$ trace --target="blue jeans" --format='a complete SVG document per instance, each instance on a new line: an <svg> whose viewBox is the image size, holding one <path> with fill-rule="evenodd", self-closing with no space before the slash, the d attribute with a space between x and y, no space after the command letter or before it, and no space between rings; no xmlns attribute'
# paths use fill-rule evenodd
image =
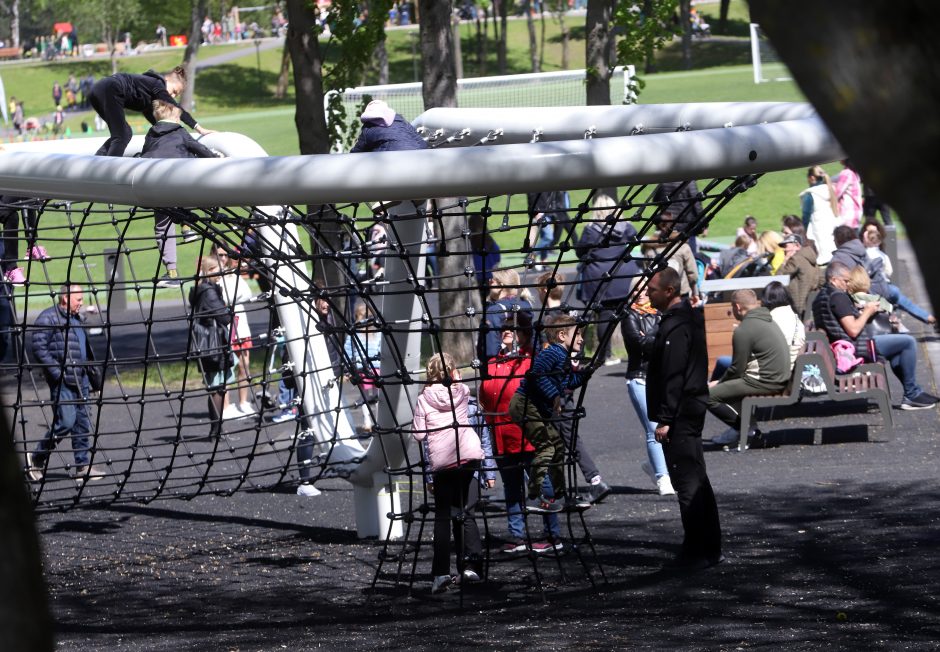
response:
<svg viewBox="0 0 940 652"><path fill-rule="evenodd" d="M655 432L656 424L648 419L646 396L646 386L645 379L629 379L627 383L628 393L641 423L645 430L648 458L657 479L663 476L668 476L669 474L661 444L655 438Z"/></svg>
<svg viewBox="0 0 940 652"><path fill-rule="evenodd" d="M917 359L916 342L912 336L905 334L886 334L873 337L876 353L886 358L895 374L903 384L905 398L913 399L923 392L916 381L916 365Z"/></svg>
<svg viewBox="0 0 940 652"><path fill-rule="evenodd" d="M732 363L732 356L720 356L716 359L715 368L711 376L710 380L720 380Z"/></svg>
<svg viewBox="0 0 940 652"><path fill-rule="evenodd" d="M511 537L518 540L525 539L525 524L523 512L523 507L525 502L528 470L532 460L533 453L524 453L508 454L497 457L498 469L502 480L507 514L509 532ZM560 528L557 514L543 516L544 535L556 538L560 538ZM547 474L542 486L542 491L545 497L550 498L554 497L553 489Z"/></svg>
<svg viewBox="0 0 940 652"><path fill-rule="evenodd" d="M71 435L75 465L82 466L90 464L90 437L91 426L85 401L76 389L63 384L57 387L50 387L51 399L54 405L54 417L50 428L38 443L34 453L34 462L38 465L43 464L51 451L64 437ZM88 395L88 388L85 388L84 395Z"/></svg>
<svg viewBox="0 0 940 652"><path fill-rule="evenodd" d="M917 305L905 295L904 295L896 285L888 284L888 294L885 298L900 309L907 312L920 321L924 323L928 323L929 313L925 310Z"/></svg>

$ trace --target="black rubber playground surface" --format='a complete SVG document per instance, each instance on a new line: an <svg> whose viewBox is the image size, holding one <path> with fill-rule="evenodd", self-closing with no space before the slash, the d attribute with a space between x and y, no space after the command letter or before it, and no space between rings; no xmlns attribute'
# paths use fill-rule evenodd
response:
<svg viewBox="0 0 940 652"><path fill-rule="evenodd" d="M602 369L591 383L582 432L615 494L585 514L597 551L596 559L581 545L582 557L592 563L590 579L576 553L537 561L545 592L540 592L527 559L500 560L496 551L505 528L500 518L489 520L494 549L488 583L434 597L429 594L430 546L421 547L413 589L392 584L397 564L386 562L375 591L371 591L382 543L355 539L351 487L338 479L320 483L323 496L302 499L287 488L279 492L242 492L230 497L202 497L188 502L171 500L42 514L38 521L60 650L436 650L448 647L483 649L688 649L692 650L781 649L937 649L940 644L940 485L940 420L936 409L916 412L895 411L895 437L887 438L877 414L828 415L774 422L773 448L736 453L713 450L705 455L721 512L727 563L692 575L665 574L659 567L676 552L681 530L674 498L658 496L639 466L645 455L642 437L622 380L623 366ZM938 391L925 351L934 338L921 333L920 380L927 391ZM824 445L813 446L810 425L827 424ZM716 435L723 428L710 418L705 436ZM895 404L900 400L900 385L892 379Z"/></svg>

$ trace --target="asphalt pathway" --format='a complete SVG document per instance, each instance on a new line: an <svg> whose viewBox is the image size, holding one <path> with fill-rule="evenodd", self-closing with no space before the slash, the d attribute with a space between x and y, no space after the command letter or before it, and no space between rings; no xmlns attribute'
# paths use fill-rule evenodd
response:
<svg viewBox="0 0 940 652"><path fill-rule="evenodd" d="M229 497L205 496L187 502L170 500L41 514L38 520L60 650L170 650L387 649L438 650L448 646L500 649L655 649L935 650L940 634L938 543L940 539L938 411L896 412L893 438L864 407L847 416L818 411L813 417L775 421L771 427L773 448L736 453L712 450L705 457L721 510L727 564L685 577L663 573L659 568L677 549L681 530L675 498L658 496L639 466L645 455L643 437L624 388L621 366L602 369L589 385L582 431L614 495L585 514L598 556L579 546L586 568L575 553L537 562L545 593L538 589L531 564L525 559L493 559L485 585L432 598L429 593L430 546L420 547L414 591L395 584L397 563L385 563L375 592L369 591L379 565L380 543L355 539L351 487L340 479L320 482L321 497L299 498L291 489L241 492ZM938 339L908 321L922 345L918 378L928 391L937 392L936 373L925 360ZM916 298L921 279L902 247L895 279ZM498 516L487 520L495 551L506 528ZM824 445L812 446L811 428L825 424ZM584 534L577 523L564 535L570 545ZM705 436L720 433L722 426L709 417ZM892 378L892 395L899 401L900 385Z"/></svg>

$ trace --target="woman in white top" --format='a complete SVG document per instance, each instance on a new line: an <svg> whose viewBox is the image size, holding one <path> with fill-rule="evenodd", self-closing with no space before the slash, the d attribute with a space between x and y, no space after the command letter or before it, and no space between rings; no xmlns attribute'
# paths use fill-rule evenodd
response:
<svg viewBox="0 0 940 652"><path fill-rule="evenodd" d="M227 305L232 307L234 314L232 349L237 357L237 381L238 403L230 403L226 392L226 405L222 415L224 419L240 418L257 413L250 400L250 376L249 361L252 344L252 336L244 305L253 298L247 280L241 277L238 263L232 260L224 248L220 247L216 251L216 255L224 272L222 278L223 296Z"/></svg>
<svg viewBox="0 0 940 652"><path fill-rule="evenodd" d="M832 231L841 224L838 215L838 206L835 190L827 173L819 166L814 166L808 169L807 176L809 187L800 193L802 209L802 216L803 222L806 227L806 236L815 242L817 251L817 264L822 265L828 264L836 247Z"/></svg>
<svg viewBox="0 0 940 652"><path fill-rule="evenodd" d="M791 372L796 359L802 350L806 340L805 327L793 307L793 301L786 287L777 280L768 284L763 291L761 304L768 309L775 324L780 328L789 347Z"/></svg>

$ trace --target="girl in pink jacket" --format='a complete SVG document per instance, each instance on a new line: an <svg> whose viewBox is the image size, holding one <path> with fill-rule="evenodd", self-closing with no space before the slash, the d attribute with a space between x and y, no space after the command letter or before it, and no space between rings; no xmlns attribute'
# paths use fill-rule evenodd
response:
<svg viewBox="0 0 940 652"><path fill-rule="evenodd" d="M446 353L433 354L427 365L427 386L419 396L414 410L413 435L418 442L427 441L427 464L432 474L432 488L435 506L432 572L433 578L431 593L444 592L456 579L449 574L450 528L452 522L457 556L457 569L463 580L473 582L480 581L480 559L482 550L479 531L472 512L466 509L470 486L484 456L480 440L470 423L469 410L469 388L460 382L461 377L452 356Z"/></svg>

